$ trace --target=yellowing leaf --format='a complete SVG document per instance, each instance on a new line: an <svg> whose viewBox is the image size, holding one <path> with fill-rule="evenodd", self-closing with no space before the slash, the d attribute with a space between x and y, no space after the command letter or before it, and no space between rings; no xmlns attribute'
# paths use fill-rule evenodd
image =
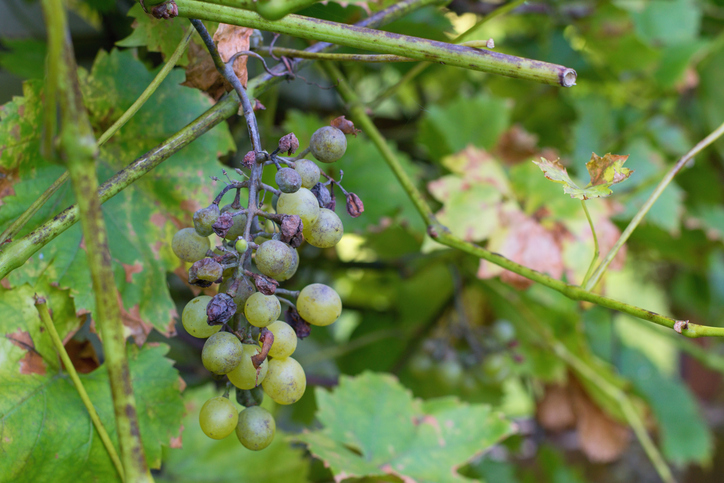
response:
<svg viewBox="0 0 724 483"><path fill-rule="evenodd" d="M607 154L601 157L592 152L591 160L585 165L592 180L586 187L580 188L569 176L566 169L558 160L552 161L543 158L539 161L533 161L544 173L545 177L554 182L564 184L564 193L570 194L572 198L583 200L608 196L612 193L610 186L626 180L634 171L624 167L623 164L629 156Z"/></svg>

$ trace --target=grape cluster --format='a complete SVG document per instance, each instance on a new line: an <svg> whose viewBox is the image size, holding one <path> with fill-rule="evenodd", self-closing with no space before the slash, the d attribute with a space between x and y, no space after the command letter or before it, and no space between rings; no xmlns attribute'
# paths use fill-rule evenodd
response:
<svg viewBox="0 0 724 483"><path fill-rule="evenodd" d="M262 450L272 442L275 431L275 421L271 414L259 405L265 394L280 405L296 403L307 389L304 368L292 356L299 340L309 335L312 326L328 326L338 319L342 310L341 299L334 289L324 284L311 283L298 292L280 289L278 284L293 277L299 266L298 247L304 242L319 248L335 247L344 233L342 222L335 212L334 187L339 188L346 198L348 214L358 216L364 209L359 197L346 191L340 183L321 171L314 161L300 158L309 151L321 162L332 163L344 155L347 144L345 133L334 126L324 126L312 135L309 148L294 159L282 157L280 153L292 154L300 145L293 134L285 135L274 152L249 152L243 160L250 173L236 169L246 179L229 181L210 205L195 212L193 218L194 226L182 229L173 236L172 249L179 258L191 264L188 283L206 288L219 283L217 296L201 295L188 302L182 313L182 325L191 336L206 339L201 356L203 366L218 378L228 379L225 395L208 399L201 409L199 419L201 428L209 438L223 439L235 431L241 444L250 450ZM275 187L264 184L261 179L263 168L276 167ZM228 396L230 387L236 387L236 399L245 409L238 413ZM232 203L219 207L225 194L235 190L235 197ZM267 192L273 195L271 208L262 202ZM246 207L241 202L242 190L248 193ZM212 247L210 235L216 235L218 244ZM283 304L286 309L281 320Z"/></svg>

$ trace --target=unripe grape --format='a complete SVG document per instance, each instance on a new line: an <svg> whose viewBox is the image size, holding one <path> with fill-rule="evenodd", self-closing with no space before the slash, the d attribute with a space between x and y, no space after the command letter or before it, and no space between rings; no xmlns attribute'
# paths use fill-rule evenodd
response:
<svg viewBox="0 0 724 483"><path fill-rule="evenodd" d="M296 333L292 327L287 323L283 321L276 321L267 326L267 330L271 331L274 337L274 341L269 351L269 356L276 358L285 358L290 356L295 350L297 346L297 338Z"/></svg>
<svg viewBox="0 0 724 483"><path fill-rule="evenodd" d="M299 190L302 185L302 179L299 173L293 169L288 167L286 168L282 168L278 170L275 176L275 181L280 190L284 193L293 193Z"/></svg>
<svg viewBox="0 0 724 483"><path fill-rule="evenodd" d="M340 130L331 126L325 126L315 131L310 140L310 145L311 151L315 158L322 162L329 163L335 162L343 156L346 150L347 144L345 134Z"/></svg>
<svg viewBox="0 0 724 483"><path fill-rule="evenodd" d="M305 188L300 188L297 192L289 194L282 193L277 203L277 212L283 214L300 216L304 225L311 225L318 217L320 209L317 199L311 191Z"/></svg>
<svg viewBox="0 0 724 483"><path fill-rule="evenodd" d="M189 262L195 262L204 258L211 245L208 238L198 234L194 228L183 228L174 235L172 242L172 249L176 256L182 260Z"/></svg>
<svg viewBox="0 0 724 483"><path fill-rule="evenodd" d="M242 254L242 253L246 252L247 248L248 248L248 244L247 240L242 237L237 240L235 244L235 249L236 249L238 253Z"/></svg>
<svg viewBox="0 0 724 483"><path fill-rule="evenodd" d="M286 358L276 358L269 361L269 369L266 377L262 383L262 387L265 393L279 404L286 405L292 404L299 400L304 394L306 387L306 377L302 367L294 358L288 357Z"/></svg>
<svg viewBox="0 0 724 483"><path fill-rule="evenodd" d="M199 423L202 430L209 438L219 440L224 438L236 430L238 422L238 414L234 405L228 398L219 396L212 398L205 402L200 411L199 416Z"/></svg>
<svg viewBox="0 0 724 483"><path fill-rule="evenodd" d="M279 300L273 295L265 295L257 291L249 297L246 302L244 308L244 314L249 323L257 327L265 327L277 320L281 312L281 306Z"/></svg>
<svg viewBox="0 0 724 483"><path fill-rule="evenodd" d="M309 189L313 187L319 182L321 175L320 169L314 161L302 159L295 162L295 170L300 174L302 182L301 187Z"/></svg>
<svg viewBox="0 0 724 483"><path fill-rule="evenodd" d="M315 283L307 286L302 289L297 300L297 310L302 318L312 325L323 326L329 325L336 321L341 314L342 306L341 299L335 290L328 286L323 284Z"/></svg>
<svg viewBox="0 0 724 483"><path fill-rule="evenodd" d="M295 260L295 250L285 243L277 240L268 240L261 244L257 250L254 259L255 264L261 273L278 280L278 277L291 269Z"/></svg>
<svg viewBox="0 0 724 483"><path fill-rule="evenodd" d="M224 238L228 240L234 240L238 238L244 234L245 226L246 228L247 217L245 213L239 213L233 216L233 225L229 229L226 234ZM232 205L225 205L221 210L221 212L231 211L233 213L238 211L230 206Z"/></svg>
<svg viewBox="0 0 724 483"><path fill-rule="evenodd" d="M248 449L256 451L261 450L270 445L273 440L276 428L273 416L265 409L259 406L253 406L245 409L239 413L239 417L236 429L237 436L242 445Z"/></svg>
<svg viewBox="0 0 724 483"><path fill-rule="evenodd" d="M200 236L210 236L213 232L213 225L219 217L220 213L218 205L212 203L212 204L205 208L200 209L194 213L193 218L195 229Z"/></svg>
<svg viewBox="0 0 724 483"><path fill-rule="evenodd" d="M320 213L316 221L308 227L307 225L304 225L303 232L305 240L311 245L320 248L330 248L336 245L340 240L344 233L342 221L334 211L325 208L321 208Z"/></svg>
<svg viewBox="0 0 724 483"><path fill-rule="evenodd" d="M241 362L231 371L227 375L232 384L241 389L251 389L262 383L266 376L269 368L267 359L261 364L258 371L253 365L251 358L262 351L256 344L242 344L243 352Z"/></svg>
<svg viewBox="0 0 724 483"><path fill-rule="evenodd" d="M216 333L223 327L220 325L212 326L208 324L208 320L206 311L209 303L213 297L203 295L192 299L185 307L182 313L182 323L186 331L191 335L198 338L207 338Z"/></svg>
<svg viewBox="0 0 724 483"><path fill-rule="evenodd" d="M434 366L433 373L438 383L444 387L449 388L455 387L461 382L463 374L463 369L461 364L454 358L447 358Z"/></svg>
<svg viewBox="0 0 724 483"><path fill-rule="evenodd" d="M202 363L208 370L216 374L226 374L233 370L241 361L243 352L241 343L235 335L228 332L218 332L207 339L202 351Z"/></svg>

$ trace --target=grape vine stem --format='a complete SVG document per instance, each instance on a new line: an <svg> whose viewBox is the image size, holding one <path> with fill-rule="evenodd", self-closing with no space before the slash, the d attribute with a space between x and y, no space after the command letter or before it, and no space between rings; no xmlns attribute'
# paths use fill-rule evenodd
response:
<svg viewBox="0 0 724 483"><path fill-rule="evenodd" d="M36 305L40 318L51 338L52 342L62 361L70 378L74 385L83 403L86 408L99 436L111 459L122 481L125 481L123 466L114 446L91 401L82 383L56 329L50 314L45 297L35 294Z"/></svg>
<svg viewBox="0 0 724 483"><path fill-rule="evenodd" d="M97 147L90 121L84 106L77 75L77 69L68 29L66 13L61 0L43 0L42 5L48 33L48 56L46 78L46 92L50 92L59 109L59 122L48 125L58 131L47 134L58 141L51 144L57 147L57 159L67 165L74 193L78 202L78 207L95 296L96 309L93 315L100 329L110 383L120 449L120 454L126 481L136 483L153 481L148 468L141 439L134 396L126 353L126 342L123 331L106 229L101 209L95 165Z"/></svg>
<svg viewBox="0 0 724 483"><path fill-rule="evenodd" d="M524 277L553 289L574 300L590 302L607 308L614 309L674 330L687 337L717 336L724 337L724 327L705 326L675 319L658 314L648 310L593 293L578 286L571 285L514 262L505 257L452 235L447 228L439 223L431 209L420 192L404 170L396 156L367 113L365 107L359 100L356 94L337 67L331 63L326 61L320 63L331 79L338 81L337 90L347 104L355 124L362 129L369 139L373 142L411 200L428 228L428 234L437 242L485 260Z"/></svg>

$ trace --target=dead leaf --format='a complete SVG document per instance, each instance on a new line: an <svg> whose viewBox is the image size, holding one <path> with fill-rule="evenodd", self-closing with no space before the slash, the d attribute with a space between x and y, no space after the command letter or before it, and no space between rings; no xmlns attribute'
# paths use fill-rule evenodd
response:
<svg viewBox="0 0 724 483"><path fill-rule="evenodd" d="M65 344L65 348L76 371L83 374L87 374L95 370L100 364L97 355L93 346L88 340L82 341L78 341L74 339L70 339Z"/></svg>
<svg viewBox="0 0 724 483"><path fill-rule="evenodd" d="M612 418L596 405L577 383L576 385L572 386L573 406L576 414L579 442L581 449L591 462L606 463L611 462L619 458L628 446L630 436L628 428Z"/></svg>
<svg viewBox="0 0 724 483"><path fill-rule="evenodd" d="M37 374L42 375L46 374L46 365L41 355L35 349L34 343L29 333L20 329L15 332L4 336L13 344L27 351L25 355L19 362L20 370L18 371L22 374Z"/></svg>
<svg viewBox="0 0 724 483"><path fill-rule="evenodd" d="M213 39L217 45L217 49L223 61L228 62L232 56L239 52L249 50L250 40L254 30L250 28L242 27L221 23L214 34ZM243 55L236 58L233 67L236 74L241 82L242 86L246 88L248 79L247 62L248 56Z"/></svg>
<svg viewBox="0 0 724 483"><path fill-rule="evenodd" d="M536 410L536 417L543 428L552 431L561 431L575 426L576 418L573 407L573 403L568 390L565 386L559 385L547 385L545 389L544 397L538 403Z"/></svg>

